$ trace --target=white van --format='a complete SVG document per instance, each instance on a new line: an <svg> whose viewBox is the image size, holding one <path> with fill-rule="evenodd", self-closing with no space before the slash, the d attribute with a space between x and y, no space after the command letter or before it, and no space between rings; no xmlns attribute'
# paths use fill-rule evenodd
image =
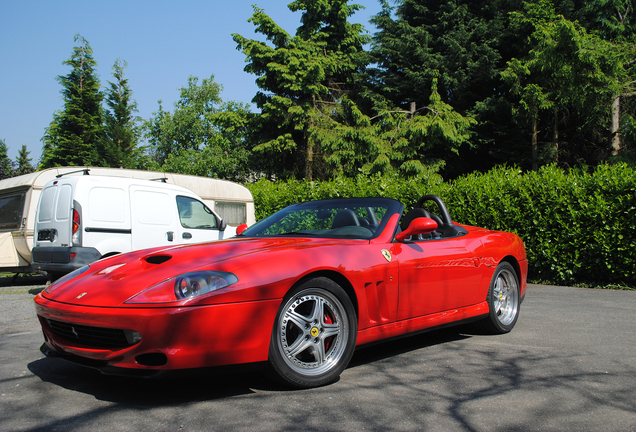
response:
<svg viewBox="0 0 636 432"><path fill-rule="evenodd" d="M185 187L202 198L204 204L225 220L228 224L234 227L244 223L251 225L255 222L253 197L247 188L234 182L205 177L160 172L96 167L57 167L6 179L0 181L0 271L19 273L34 271L31 266L32 258L31 252L34 245L35 212L44 185L58 176L81 176L87 173L91 175L137 179L162 179L167 183Z"/></svg>
<svg viewBox="0 0 636 432"><path fill-rule="evenodd" d="M65 273L102 258L144 248L211 241L234 236L237 230L229 225L217 214L207 206L199 196L186 188L165 183L160 179L155 181L90 175L74 176L60 176L43 187L36 213L35 230L35 246L32 250L32 269L55 274Z"/></svg>

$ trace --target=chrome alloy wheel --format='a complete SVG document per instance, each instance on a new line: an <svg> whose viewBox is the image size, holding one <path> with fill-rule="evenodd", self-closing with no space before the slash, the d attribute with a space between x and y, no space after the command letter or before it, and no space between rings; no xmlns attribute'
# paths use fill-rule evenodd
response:
<svg viewBox="0 0 636 432"><path fill-rule="evenodd" d="M349 331L349 325L345 315L345 309L341 302L332 294L328 291L316 288L311 288L300 292L289 300L281 311L277 334L278 346L284 361L293 371L306 376L312 376L322 374L337 366L345 350Z"/></svg>
<svg viewBox="0 0 636 432"><path fill-rule="evenodd" d="M499 322L503 325L507 326L513 323L518 313L518 309L519 301L518 297L519 289L516 278L509 269L503 269L497 276L493 289L493 305L495 314Z"/></svg>

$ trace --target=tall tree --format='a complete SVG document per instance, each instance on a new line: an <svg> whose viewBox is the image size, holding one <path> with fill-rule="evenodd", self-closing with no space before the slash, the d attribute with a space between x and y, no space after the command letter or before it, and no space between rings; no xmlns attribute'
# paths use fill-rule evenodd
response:
<svg viewBox="0 0 636 432"><path fill-rule="evenodd" d="M124 68L128 66L124 60L117 59L112 68L115 82L108 81L109 86L105 95L105 101L109 109L104 111L104 135L98 148L99 164L103 166L122 168L137 168L138 160L141 155L141 151L138 146L140 130L137 124L139 120L135 114L138 110L136 102L132 98L132 92L127 80L124 76Z"/></svg>
<svg viewBox="0 0 636 432"><path fill-rule="evenodd" d="M16 170L15 175L22 175L30 173L34 171L34 168L31 163L32 159L28 157L30 152L29 152L26 145L22 145L22 146L16 159L16 163L17 167Z"/></svg>
<svg viewBox="0 0 636 432"><path fill-rule="evenodd" d="M338 171L347 176L354 176L360 172L367 174L382 173L397 171L406 176L415 177L429 174L432 170L437 171L444 163L443 157L449 152L457 152L460 146L468 142L470 135L470 127L475 121L471 118L462 116L442 100L437 90L437 79L433 79L428 105L419 107L413 102L408 111L398 109L384 110L372 117L363 114L351 100L343 100L343 119L339 121L331 120L331 127L324 127L319 134L324 147L331 151L328 160Z"/></svg>
<svg viewBox="0 0 636 432"><path fill-rule="evenodd" d="M57 111L43 138L43 152L41 162L41 168L69 165L90 165L96 160L96 147L102 138L103 133L101 104L103 97L100 91L100 85L98 77L95 71L97 64L93 57L93 51L86 39L77 34L74 40L78 45L74 47L72 56L62 63L72 68L68 75L57 77L58 82L63 86L62 92L64 103L63 110Z"/></svg>
<svg viewBox="0 0 636 432"><path fill-rule="evenodd" d="M165 111L160 101L159 108L144 125L150 146L150 156L153 162L148 168L159 169L175 172L234 180L245 180L249 174L249 151L245 137L247 124L250 113L247 105L235 102L223 102L220 96L222 87L214 81L214 76L202 80L200 85L197 77L190 76L188 80L188 86L180 89L180 99L175 103L173 112Z"/></svg>
<svg viewBox="0 0 636 432"><path fill-rule="evenodd" d="M518 27L530 25L533 29L529 52L523 59L512 59L501 76L511 85L512 92L520 97L520 114L530 125L533 154L533 169L538 169L538 135L541 109L549 114L544 128L551 131L550 145L543 150L547 161L559 162L560 148L560 126L566 124L571 117L584 119L586 130L606 131L602 134L608 137L610 108L614 99L625 87L627 73L624 67L625 59L623 50L598 36L589 33L577 23L567 20L563 15L557 15L550 0L540 0L526 3L525 11L512 14L513 23Z"/></svg>
<svg viewBox="0 0 636 432"><path fill-rule="evenodd" d="M12 177L13 175L13 169L12 162L9 158L7 154L8 150L4 139L0 139L0 180Z"/></svg>
<svg viewBox="0 0 636 432"><path fill-rule="evenodd" d="M253 100L261 111L254 119L253 138L257 144L254 149L262 155L261 168L268 173L281 177L295 176L309 178L329 176L324 156L316 133L321 124L320 117L336 115L339 102L352 91L357 83L359 73L366 63L362 46L369 40L360 24L350 24L348 20L360 7L345 0L298 0L287 5L292 12L302 11L301 24L295 36L291 36L274 22L263 10L255 7L253 16L248 20L256 26L255 31L265 36L270 43L248 39L235 33L232 37L249 61L244 70L257 76L256 82L260 90Z"/></svg>
<svg viewBox="0 0 636 432"><path fill-rule="evenodd" d="M371 20L379 30L374 37L371 51L373 65L368 72L373 91L371 95L372 105L377 109L383 109L384 97L393 105L408 111L411 102L421 107L427 104L433 79L438 79L438 90L442 101L453 107L459 114L477 119L472 141L476 146L464 146L459 154L448 152L443 158L453 163L447 164L446 175L455 176L467 170L486 169L496 163L501 163L518 154L519 134L511 127L510 103L505 98L506 89L499 75L524 37L509 31L508 14L520 5L521 0L399 0L393 6L386 0L380 13Z"/></svg>
<svg viewBox="0 0 636 432"><path fill-rule="evenodd" d="M500 50L506 27L510 1L466 0L449 1L429 0L401 0L394 8L385 0L382 11L371 20L379 29L374 38L372 53L377 68L370 70L382 93L395 103L405 106L412 101L422 104L426 103L433 79L439 76L438 82L439 92L443 100L462 112L473 108L475 101L483 100L490 95L498 80L497 70L502 58Z"/></svg>

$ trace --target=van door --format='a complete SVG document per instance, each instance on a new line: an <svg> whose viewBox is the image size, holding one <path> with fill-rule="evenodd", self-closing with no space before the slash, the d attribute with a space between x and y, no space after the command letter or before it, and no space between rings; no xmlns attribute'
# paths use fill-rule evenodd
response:
<svg viewBox="0 0 636 432"><path fill-rule="evenodd" d="M58 185L53 185L44 189L41 196L39 209L37 213L37 220L36 245L44 247L71 247L71 222L72 200L72 188L71 184L60 184Z"/></svg>
<svg viewBox="0 0 636 432"><path fill-rule="evenodd" d="M223 232L219 231L219 225L222 219L200 201L191 197L183 196L176 196L179 217L179 237L178 241L181 243L198 243L216 240L223 238Z"/></svg>
<svg viewBox="0 0 636 432"><path fill-rule="evenodd" d="M130 189L131 215L132 225L132 249L137 250L152 247L178 244L179 227L173 193L157 189L132 185Z"/></svg>

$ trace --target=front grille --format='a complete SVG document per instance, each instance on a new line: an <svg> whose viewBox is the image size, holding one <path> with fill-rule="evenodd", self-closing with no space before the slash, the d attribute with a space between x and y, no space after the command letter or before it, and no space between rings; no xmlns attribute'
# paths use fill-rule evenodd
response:
<svg viewBox="0 0 636 432"><path fill-rule="evenodd" d="M56 335L64 339L84 345L97 348L124 348L132 345L127 340L124 330L118 329L104 328L87 326L67 323L48 319L47 321L52 332Z"/></svg>

